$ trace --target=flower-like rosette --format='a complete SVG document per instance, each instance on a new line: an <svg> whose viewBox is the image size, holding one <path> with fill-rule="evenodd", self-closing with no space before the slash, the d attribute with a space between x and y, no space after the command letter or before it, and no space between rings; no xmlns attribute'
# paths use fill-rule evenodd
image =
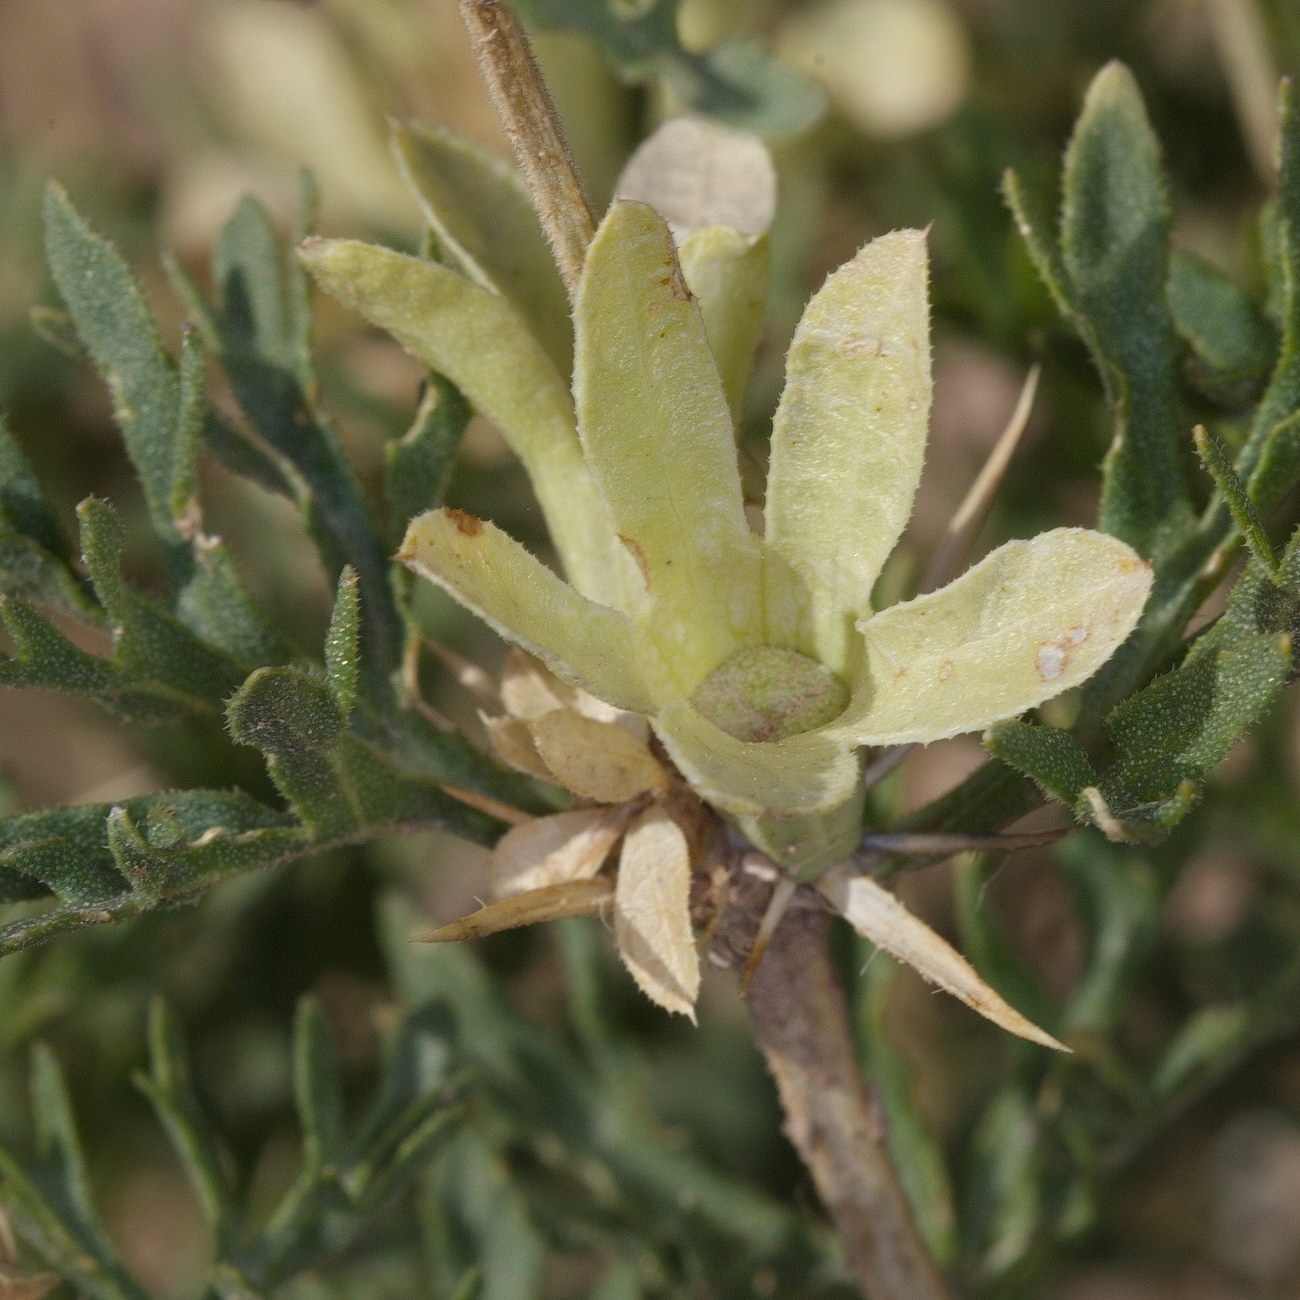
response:
<svg viewBox="0 0 1300 1300"><path fill-rule="evenodd" d="M854 798L861 746L929 741L983 728L1037 705L1090 677L1132 630L1149 591L1150 569L1124 542L1086 529L1061 529L1004 545L943 589L873 613L870 591L908 516L922 466L930 393L926 259L923 232L898 231L870 243L814 296L794 337L773 434L764 537L751 530L744 511L731 418L698 306L685 283L665 221L645 204L616 200L591 245L576 304L575 407L582 454L615 546L634 559L642 584L616 607L584 597L494 526L452 511L434 511L412 523L401 557L568 681L623 709L644 713L690 785L726 814L744 819L827 815ZM752 709L743 708L746 678L753 682Z"/></svg>

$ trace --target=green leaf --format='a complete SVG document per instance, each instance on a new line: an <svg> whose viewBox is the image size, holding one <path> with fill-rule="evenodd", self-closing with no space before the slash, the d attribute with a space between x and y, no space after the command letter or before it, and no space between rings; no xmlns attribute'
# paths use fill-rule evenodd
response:
<svg viewBox="0 0 1300 1300"><path fill-rule="evenodd" d="M232 737L239 743L257 747L265 753L269 773L315 841L348 841L371 836L381 829L401 829L406 826L437 826L478 843L494 843L501 824L448 795L437 781L424 774L408 773L372 744L343 730L344 720L326 682L295 667L263 668L253 673L228 702L227 719Z"/></svg>
<svg viewBox="0 0 1300 1300"><path fill-rule="evenodd" d="M886 954L873 949L864 974L858 1014L859 1037L865 1048L865 1068L879 1090L887 1122L888 1147L927 1246L941 1269L953 1265L956 1249L956 1220L952 1189L940 1145L926 1123L917 1104L918 1087L902 1056L893 1048L886 1020L889 992L899 968Z"/></svg>
<svg viewBox="0 0 1300 1300"><path fill-rule="evenodd" d="M206 1221L217 1237L217 1256L224 1255L232 1244L232 1191L222 1163L216 1136L194 1093L188 1057L177 1020L162 997L155 997L150 1004L148 1028L150 1063L149 1074L137 1073L133 1080L149 1100L174 1147Z"/></svg>
<svg viewBox="0 0 1300 1300"><path fill-rule="evenodd" d="M293 1073L296 1104L302 1131L308 1169L319 1175L341 1150L343 1125L341 1081L334 1045L319 1006L309 997L299 1001L294 1024Z"/></svg>
<svg viewBox="0 0 1300 1300"><path fill-rule="evenodd" d="M1279 573L1278 561L1257 510L1222 444L1201 425L1194 432L1194 442L1204 467L1213 479L1219 492L1227 504L1238 530L1254 558L1276 582Z"/></svg>
<svg viewBox="0 0 1300 1300"><path fill-rule="evenodd" d="M962 1217L968 1239L963 1254L977 1257L980 1276L995 1277L1020 1259L1036 1232L1042 1210L1043 1179L1040 1124L1030 1101L1015 1084L1006 1084L986 1104L974 1136Z"/></svg>
<svg viewBox="0 0 1300 1300"><path fill-rule="evenodd" d="M1062 260L1069 278L1069 299L1074 311L1088 324L1085 339L1093 350L1116 414L1116 433L1105 466L1101 525L1149 556L1162 545L1160 537L1186 526L1190 516L1187 482L1182 459L1174 386L1174 334L1166 294L1171 216L1157 143L1133 77L1125 67L1114 62L1102 70L1092 84L1066 154L1063 185Z"/></svg>
<svg viewBox="0 0 1300 1300"><path fill-rule="evenodd" d="M358 584L355 571L349 565L340 573L335 602L325 642L325 664L328 686L342 717L346 721L351 712L356 698L360 657L360 614Z"/></svg>
<svg viewBox="0 0 1300 1300"><path fill-rule="evenodd" d="M1202 392L1213 399L1234 407L1259 392L1268 376L1277 350L1276 333L1248 295L1209 262L1178 249L1172 250L1167 296L1177 332L1189 349L1188 377Z"/></svg>
<svg viewBox="0 0 1300 1300"><path fill-rule="evenodd" d="M642 83L663 75L688 108L758 133L792 136L810 127L825 111L826 101L819 87L751 41L730 41L704 54L689 52L682 47L675 22L678 0L649 0L633 5L611 0L517 0L516 7L535 26L580 32L595 41L623 79Z"/></svg>
<svg viewBox="0 0 1300 1300"><path fill-rule="evenodd" d="M1096 784L1096 774L1087 756L1069 732L1055 727L1027 723L1013 719L996 724L985 744L987 751L1032 779L1045 794L1073 808L1085 787Z"/></svg>
<svg viewBox="0 0 1300 1300"><path fill-rule="evenodd" d="M1282 335L1281 349L1267 388L1256 410L1239 464L1243 477L1251 481L1265 445L1279 424L1293 416L1300 407L1300 107L1294 82L1283 80L1280 93L1281 152L1275 225L1277 264L1273 280L1280 285L1279 306ZM1295 461L1290 464L1294 481ZM1267 510L1272 501L1261 506Z"/></svg>
<svg viewBox="0 0 1300 1300"><path fill-rule="evenodd" d="M163 695L171 695L178 707L199 712L214 712L217 702L237 686L246 671L238 661L206 644L184 624L132 589L126 582L121 570L125 538L117 514L107 503L90 498L78 507L83 559L97 595L112 625L114 646L113 665L131 681Z"/></svg>
<svg viewBox="0 0 1300 1300"><path fill-rule="evenodd" d="M820 86L786 62L772 55L759 40L727 40L703 54L673 61L668 80L687 103L697 111L760 135L782 139L799 135L817 123L827 112L827 100Z"/></svg>
<svg viewBox="0 0 1300 1300"><path fill-rule="evenodd" d="M45 1044L37 1044L32 1051L31 1088L39 1154L52 1172L62 1207L75 1224L79 1234L100 1261L114 1261L115 1254L95 1211L81 1144L77 1131L63 1074L51 1050Z"/></svg>
<svg viewBox="0 0 1300 1300"><path fill-rule="evenodd" d="M260 478L271 472L288 483L332 577L347 563L357 570L364 617L362 643L368 693L381 700L387 696L389 672L399 663L403 632L391 589L387 553L372 521L360 487L335 433L314 411L306 308L298 268L282 247L266 209L251 199L244 201L221 232L213 257L213 278L218 288L219 306L211 309L196 293L186 293L210 348L217 352L255 434L272 453L256 452L253 460ZM274 465L279 457L295 471L290 479ZM240 458L249 459L247 439Z"/></svg>
<svg viewBox="0 0 1300 1300"><path fill-rule="evenodd" d="M1250 1038L1253 1028L1251 1008L1245 1005L1218 1005L1203 1008L1191 1015L1182 1025L1152 1075L1150 1088L1154 1101L1164 1101L1175 1096L1202 1074L1210 1071Z"/></svg>
<svg viewBox="0 0 1300 1300"><path fill-rule="evenodd" d="M514 164L451 129L410 124L393 127L392 146L398 166L442 248L449 251L465 276L511 303L526 321L562 376L569 374L572 363L572 329L568 297L524 183Z"/></svg>
<svg viewBox="0 0 1300 1300"><path fill-rule="evenodd" d="M304 832L284 816L240 793L196 790L130 799L121 805L97 804L49 809L0 821L0 869L13 869L44 883L59 898L61 906L0 928L0 955L81 926L122 920L172 899L184 899L232 874L301 855L311 848Z"/></svg>
<svg viewBox="0 0 1300 1300"><path fill-rule="evenodd" d="M446 1149L434 1166L434 1183L438 1206L435 1232L443 1238L454 1276L477 1261L483 1270L482 1300L543 1300L546 1249L519 1188L503 1158L478 1133L464 1129ZM460 1238L461 1249L455 1250L455 1238Z"/></svg>
<svg viewBox="0 0 1300 1300"><path fill-rule="evenodd" d="M56 517L45 497L27 459L1 417L0 420L0 524L37 544L52 557L65 560L69 557L67 543Z"/></svg>
<svg viewBox="0 0 1300 1300"><path fill-rule="evenodd" d="M1208 639L1190 653L1184 663L1117 707L1108 718L1106 725L1116 750L1116 760L1103 776L1101 791L1108 809L1131 837L1162 833L1188 809L1190 797L1186 787L1218 762L1264 711L1287 678L1291 665L1291 637L1270 632L1247 635L1223 647Z"/></svg>
<svg viewBox="0 0 1300 1300"><path fill-rule="evenodd" d="M1077 983L1062 1021L1067 1037L1081 1034L1110 1035L1124 1012L1136 987L1139 968L1158 932L1161 897L1156 878L1144 859L1100 841L1094 832L1066 840L1056 849L1076 896L1089 947L1082 979Z"/></svg>
<svg viewBox="0 0 1300 1300"><path fill-rule="evenodd" d="M49 187L45 207L47 251L53 275L75 323L113 397L115 417L143 487L153 529L165 543L175 615L209 643L236 656L245 671L256 663L280 657L275 640L239 585L233 566L220 540L203 536L197 494L196 456L207 415L203 350L198 338L188 329L183 332L179 369L165 350L139 284L113 246L92 232L57 186ZM43 543L57 555L62 549L47 536Z"/></svg>
<svg viewBox="0 0 1300 1300"><path fill-rule="evenodd" d="M390 539L393 545L398 545L413 517L443 504L457 454L471 415L471 408L458 389L440 375L431 373L412 425L403 437L389 444L385 452L385 483Z"/></svg>
<svg viewBox="0 0 1300 1300"><path fill-rule="evenodd" d="M193 416L193 373L183 381L165 350L139 285L114 247L91 231L58 185L50 184L45 198L46 251L53 277L75 323L113 397L115 417L142 483L153 527L164 538L177 536L177 522L185 516L194 497L197 430Z"/></svg>
<svg viewBox="0 0 1300 1300"><path fill-rule="evenodd" d="M102 614L63 561L27 536L0 525L0 593L47 606L53 610L92 625L102 624Z"/></svg>
<svg viewBox="0 0 1300 1300"><path fill-rule="evenodd" d="M1266 514L1278 506L1300 476L1300 410L1294 415L1277 423L1261 441L1248 482L1248 495L1261 513Z"/></svg>

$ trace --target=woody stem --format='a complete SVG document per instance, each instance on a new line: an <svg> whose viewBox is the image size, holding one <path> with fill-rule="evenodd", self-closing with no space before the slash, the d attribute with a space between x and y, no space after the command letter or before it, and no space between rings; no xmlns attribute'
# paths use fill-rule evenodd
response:
<svg viewBox="0 0 1300 1300"><path fill-rule="evenodd" d="M833 1222L865 1300L947 1300L950 1293L921 1238L902 1187L881 1140L880 1122L861 1074L842 989L829 958L827 941L831 915L818 905L800 905L798 896L777 928L744 994L759 1046L776 1081L785 1115L785 1131L809 1170Z"/></svg>

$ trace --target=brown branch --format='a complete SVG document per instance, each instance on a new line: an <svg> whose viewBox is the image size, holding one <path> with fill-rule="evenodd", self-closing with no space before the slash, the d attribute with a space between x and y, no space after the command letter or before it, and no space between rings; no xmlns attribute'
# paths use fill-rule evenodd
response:
<svg viewBox="0 0 1300 1300"><path fill-rule="evenodd" d="M545 85L522 27L502 0L461 0L460 10L484 79L529 189L536 210L571 299L575 296L584 258L595 229L595 219L577 171L556 110Z"/></svg>
<svg viewBox="0 0 1300 1300"><path fill-rule="evenodd" d="M865 1300L947 1300L949 1291L920 1237L904 1192L881 1140L879 1117L864 1083L842 993L827 952L827 934L832 917L814 891L804 886L798 890L751 977L745 996L759 1046L776 1081L786 1120L784 1129L808 1168L834 1225ZM709 958L717 965L741 964L764 912L778 872L762 855L746 853L733 871L727 912L718 925Z"/></svg>

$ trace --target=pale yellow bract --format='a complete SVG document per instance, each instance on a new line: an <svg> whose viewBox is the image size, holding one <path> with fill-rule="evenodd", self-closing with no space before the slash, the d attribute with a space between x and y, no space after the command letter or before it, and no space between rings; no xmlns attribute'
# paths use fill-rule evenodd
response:
<svg viewBox="0 0 1300 1300"><path fill-rule="evenodd" d="M501 292L467 252L467 279L446 266L351 241L308 241L301 255L320 283L462 389L500 429L529 471L568 582L494 526L454 510L434 510L411 523L400 557L566 681L617 709L644 715L687 784L792 872L809 878L850 853L860 830L862 747L945 738L1014 716L1086 680L1131 633L1149 592L1150 568L1122 541L1077 527L1005 544L947 587L875 613L869 603L874 582L906 523L921 472L931 392L925 233L899 230L870 242L812 297L788 352L785 389L774 420L763 536L746 519L732 418L756 342L755 279L766 275L766 235L710 223L709 186L674 175L675 190L696 196L680 259L668 224L649 203L616 198L592 240L575 297L572 386L555 367L567 350L535 335L555 323ZM437 168L437 140L426 136L424 165ZM643 839L672 835L660 822Z"/></svg>

